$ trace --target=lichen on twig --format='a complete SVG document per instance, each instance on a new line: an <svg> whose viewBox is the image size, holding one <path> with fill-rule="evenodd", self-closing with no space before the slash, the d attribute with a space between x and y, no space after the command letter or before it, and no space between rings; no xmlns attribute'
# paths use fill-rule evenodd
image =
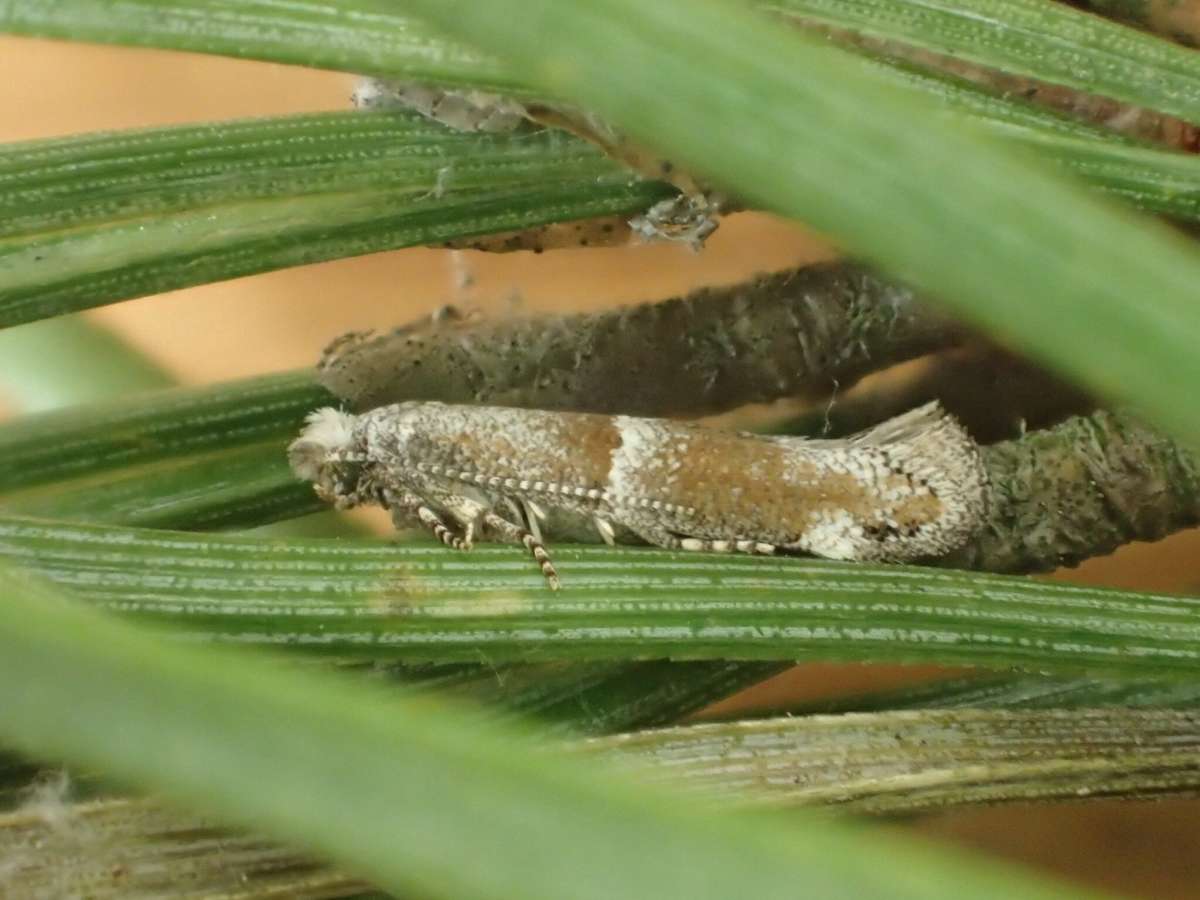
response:
<svg viewBox="0 0 1200 900"><path fill-rule="evenodd" d="M976 540L941 562L954 567L1001 572L1035 572L1077 563L1089 557L1106 554L1131 540L1151 541L1200 523L1200 460L1179 443L1144 425L1128 413L1099 411L1087 416L1073 417L1059 426L985 448L985 462L990 478L989 516Z"/></svg>

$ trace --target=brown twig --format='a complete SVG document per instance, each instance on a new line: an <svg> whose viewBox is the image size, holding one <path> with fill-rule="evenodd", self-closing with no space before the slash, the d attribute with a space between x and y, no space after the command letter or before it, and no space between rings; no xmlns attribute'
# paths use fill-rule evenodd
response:
<svg viewBox="0 0 1200 900"><path fill-rule="evenodd" d="M910 290L881 280L858 266L841 262L816 265L757 277L731 287L707 288L688 295L596 314L476 320L447 317L408 325L382 336L351 334L332 344L318 366L318 381L357 411L412 398L624 414L697 416L778 398L823 394L838 384L845 387L867 373L956 342L960 331L916 299Z"/></svg>

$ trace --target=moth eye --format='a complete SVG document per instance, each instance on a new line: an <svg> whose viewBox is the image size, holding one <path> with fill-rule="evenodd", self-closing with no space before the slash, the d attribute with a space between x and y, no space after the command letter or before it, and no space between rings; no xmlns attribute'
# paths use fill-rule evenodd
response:
<svg viewBox="0 0 1200 900"><path fill-rule="evenodd" d="M337 493L345 496L357 493L363 472L363 467L359 464L343 464L337 466L334 470L333 480Z"/></svg>

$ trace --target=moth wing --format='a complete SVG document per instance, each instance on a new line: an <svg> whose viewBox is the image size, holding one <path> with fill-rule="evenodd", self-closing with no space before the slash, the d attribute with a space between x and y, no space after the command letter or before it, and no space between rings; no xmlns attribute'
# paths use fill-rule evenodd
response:
<svg viewBox="0 0 1200 900"><path fill-rule="evenodd" d="M931 431L949 428L966 434L936 399L901 415L896 416L860 433L850 436L847 440L852 443L864 445L879 446L908 443L918 440Z"/></svg>
<svg viewBox="0 0 1200 900"><path fill-rule="evenodd" d="M841 439L813 438L804 436L782 435L771 436L745 435L784 444L798 444L810 449L844 449L849 444L864 446L883 446L907 444L920 440L932 432L944 431L952 433L957 442L967 438L965 432L952 416L935 400L865 430Z"/></svg>

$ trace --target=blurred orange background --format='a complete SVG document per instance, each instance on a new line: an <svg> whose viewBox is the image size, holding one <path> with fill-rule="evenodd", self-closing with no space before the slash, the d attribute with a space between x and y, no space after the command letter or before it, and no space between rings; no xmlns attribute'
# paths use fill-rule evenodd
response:
<svg viewBox="0 0 1200 900"><path fill-rule="evenodd" d="M390 328L450 302L488 312L582 309L671 295L700 285L733 281L757 272L830 257L829 247L797 228L764 216L744 215L725 223L702 253L665 245L500 255L413 249L283 271L126 302L85 314L118 333L185 383L203 383L313 364L326 342L349 329ZM11 141L93 131L347 107L352 79L347 75L191 55L0 37L0 139ZM1200 801L1170 801L1159 803L1102 803L967 811L930 816L903 826L986 849L1135 897L1200 898ZM1166 591L1200 591L1200 534L1188 533L1157 544L1133 546L1060 576L1099 584ZM812 665L793 671L739 702L809 696L829 689L879 686L897 671Z"/></svg>

